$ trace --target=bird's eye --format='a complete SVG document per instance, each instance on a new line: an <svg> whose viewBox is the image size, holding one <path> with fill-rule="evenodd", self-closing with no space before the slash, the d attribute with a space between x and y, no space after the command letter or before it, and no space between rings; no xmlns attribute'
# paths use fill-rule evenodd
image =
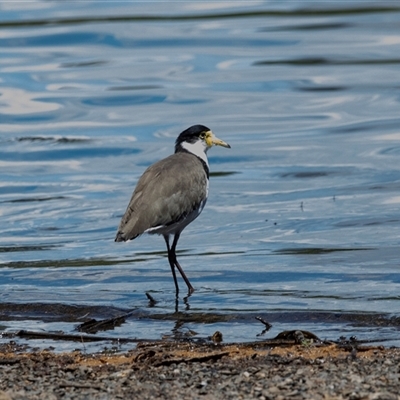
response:
<svg viewBox="0 0 400 400"><path fill-rule="evenodd" d="M202 132L199 137L201 138L199 139L204 139L205 137L205 132Z"/></svg>

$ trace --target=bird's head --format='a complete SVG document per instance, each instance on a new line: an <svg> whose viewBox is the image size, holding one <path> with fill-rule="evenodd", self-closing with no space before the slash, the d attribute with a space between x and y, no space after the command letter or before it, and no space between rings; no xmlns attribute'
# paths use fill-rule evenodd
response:
<svg viewBox="0 0 400 400"><path fill-rule="evenodd" d="M216 137L212 131L205 126L201 125L194 125L182 132L178 137L175 144L175 152L185 150L190 152L196 154L200 151L205 152L214 145L228 148L232 147L229 144Z"/></svg>

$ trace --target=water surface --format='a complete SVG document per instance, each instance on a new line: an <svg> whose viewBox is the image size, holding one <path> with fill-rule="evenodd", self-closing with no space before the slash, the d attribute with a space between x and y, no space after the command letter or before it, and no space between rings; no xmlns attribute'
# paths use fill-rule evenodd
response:
<svg viewBox="0 0 400 400"><path fill-rule="evenodd" d="M400 166L399 99L400 9L392 2L369 3L295 2L212 3L114 3L84 2L71 7L65 3L40 1L32 3L3 3L0 7L0 73L0 266L2 331L11 332L23 329L72 332L87 318L101 319L132 312L126 322L107 334L117 337L158 338L194 332L195 337L207 337L220 329L226 342L261 340L287 329L307 329L326 339L355 336L399 345L400 238ZM137 179L148 165L172 153L175 137L186 127L198 123L208 125L217 135L231 144L232 149L215 148L209 151L211 174L209 201L202 215L184 231L179 244L179 260L197 291L187 300L182 292L177 305L163 238L145 236L126 244L114 243L115 232ZM258 336L264 327L254 317L261 316L274 324L270 332ZM158 302L150 305L146 291Z"/></svg>

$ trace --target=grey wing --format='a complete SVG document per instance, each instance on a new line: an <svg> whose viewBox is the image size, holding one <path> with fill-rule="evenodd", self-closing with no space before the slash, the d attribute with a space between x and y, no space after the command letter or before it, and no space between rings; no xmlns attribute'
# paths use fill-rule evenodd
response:
<svg viewBox="0 0 400 400"><path fill-rule="evenodd" d="M198 207L207 196L207 176L201 163L195 156L184 153L177 153L150 166L144 173L139 180L126 211L121 220L115 241L124 241L136 238L147 230L159 226L167 226L177 221Z"/></svg>

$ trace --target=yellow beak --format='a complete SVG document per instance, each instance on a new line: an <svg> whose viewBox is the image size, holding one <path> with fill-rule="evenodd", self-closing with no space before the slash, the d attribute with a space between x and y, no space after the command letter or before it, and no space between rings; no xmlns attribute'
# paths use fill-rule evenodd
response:
<svg viewBox="0 0 400 400"><path fill-rule="evenodd" d="M208 131L207 133L206 131L206 138L205 138L207 145L211 147L211 146L215 145L224 147L229 148L231 148L231 146L227 143L220 139L215 136L212 131Z"/></svg>

